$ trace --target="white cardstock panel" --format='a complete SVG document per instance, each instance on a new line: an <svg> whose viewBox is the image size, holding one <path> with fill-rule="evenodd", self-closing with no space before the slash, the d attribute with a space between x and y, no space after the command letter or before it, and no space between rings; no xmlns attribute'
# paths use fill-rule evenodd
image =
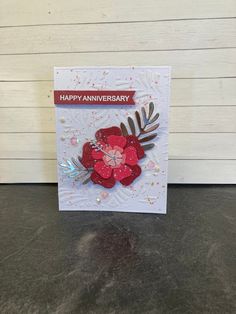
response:
<svg viewBox="0 0 236 314"><path fill-rule="evenodd" d="M54 68L54 84L55 90L134 90L135 106L97 106L57 105L56 109L58 176L59 210L114 211L149 213L166 213L167 185L168 141L168 115L169 105L170 67L69 67L63 68ZM66 176L63 172L59 164L72 157L76 158L82 155L83 144L88 141L94 139L96 131L101 128L105 128L115 126L119 127L121 122L127 124L128 116L135 118L135 110L141 111L141 106L147 109L151 100L155 106L154 114L158 112L160 116L158 121L161 126L157 129L158 137L151 141L155 143L155 147L145 152L146 156L137 163L142 169L142 173L128 188L117 182L111 190L92 182L85 185ZM78 138L78 144L72 146L70 138Z"/></svg>

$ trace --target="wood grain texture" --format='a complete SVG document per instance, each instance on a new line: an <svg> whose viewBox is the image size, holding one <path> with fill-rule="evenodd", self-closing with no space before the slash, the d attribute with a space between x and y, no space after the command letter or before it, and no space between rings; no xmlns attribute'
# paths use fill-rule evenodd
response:
<svg viewBox="0 0 236 314"><path fill-rule="evenodd" d="M236 78L224 79L188 79L172 80L171 85L171 106L221 106L232 106L236 105Z"/></svg>
<svg viewBox="0 0 236 314"><path fill-rule="evenodd" d="M23 182L34 183L57 182L56 167L56 161L54 160L0 160L0 183L25 183Z"/></svg>
<svg viewBox="0 0 236 314"><path fill-rule="evenodd" d="M0 107L54 107L53 90L53 82L0 82L0 95L1 93L0 102Z"/></svg>
<svg viewBox="0 0 236 314"><path fill-rule="evenodd" d="M15 0L2 0L0 3L0 21L2 26L23 25L48 24L83 23L120 22L127 21L141 21L152 20L175 19L204 18L234 17L236 13L236 5L234 0L200 0L196 1L182 0L176 0L174 4L172 0L150 0L146 1L140 0L121 0L112 2L109 0L97 0L96 3L92 0L83 1L79 0L71 0L69 3L65 0L49 0L51 1L23 0L19 1Z"/></svg>
<svg viewBox="0 0 236 314"><path fill-rule="evenodd" d="M236 78L229 78L227 79L209 79L205 80L199 79L190 79L172 80L171 87L172 87L171 94L171 106L206 106L236 106ZM53 92L53 82L45 82L38 81L34 82L0 82L0 92L1 96L0 101L0 107L54 107Z"/></svg>
<svg viewBox="0 0 236 314"><path fill-rule="evenodd" d="M236 106L223 107L217 106L218 107L210 106L200 106L198 107L172 107L170 114L170 132L218 132L236 132ZM54 108L0 108L0 132L55 132L55 117Z"/></svg>
<svg viewBox="0 0 236 314"><path fill-rule="evenodd" d="M169 160L169 168L168 183L203 183L236 184L236 160ZM22 183L26 182L33 183L57 182L56 165L56 160L0 160L0 183L10 182L11 183Z"/></svg>
<svg viewBox="0 0 236 314"><path fill-rule="evenodd" d="M0 133L0 146L5 148L0 151L0 158L5 159L56 159L56 140L55 133L11 133Z"/></svg>
<svg viewBox="0 0 236 314"><path fill-rule="evenodd" d="M236 132L236 107L216 107L212 106L206 107L202 106L200 107L172 107L170 115L170 132L197 132L195 133L204 132L218 132L216 133L225 132Z"/></svg>
<svg viewBox="0 0 236 314"><path fill-rule="evenodd" d="M0 81L48 80L53 80L53 66L93 66L95 65L100 66L112 65L116 66L143 65L157 65L161 66L172 65L172 78L199 78L232 77L236 77L236 48L232 49L206 50L182 51L161 51L135 52L85 53L58 54L34 55L12 55L0 56Z"/></svg>
<svg viewBox="0 0 236 314"><path fill-rule="evenodd" d="M185 159L189 160L192 159L217 159L215 160L224 159L235 159L236 153L236 133L221 134L219 133L215 134L203 133L199 134L195 133L171 133L169 136L169 159ZM4 147L4 149L0 150L0 159L56 159L56 144L55 133L0 133L0 147ZM70 141L70 135L67 136L66 141ZM78 155L81 151L81 147L78 147ZM157 137L156 144L158 148L158 139ZM18 148L16 151L16 145Z"/></svg>
<svg viewBox="0 0 236 314"><path fill-rule="evenodd" d="M114 51L132 51L165 50L192 49L236 47L236 36L235 32L236 26L236 19L219 19L217 20L199 20L154 22L144 23L116 23L108 25L102 24L78 25L52 25L29 27L7 28L0 28L0 41L2 44L0 47L0 54L44 53L65 52Z"/></svg>

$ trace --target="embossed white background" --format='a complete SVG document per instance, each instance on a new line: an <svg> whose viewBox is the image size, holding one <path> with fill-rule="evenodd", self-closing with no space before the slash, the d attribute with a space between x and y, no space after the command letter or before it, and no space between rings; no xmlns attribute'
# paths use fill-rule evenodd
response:
<svg viewBox="0 0 236 314"><path fill-rule="evenodd" d="M122 121L127 125L128 116L134 117L135 110L141 110L142 105L147 108L151 100L155 105L155 112L160 112L159 122L161 126L157 129L158 137L151 141L155 143L154 149L146 151L146 157L139 161L142 171L141 175L128 187L122 186L118 181L112 189L107 189L91 182L85 185L66 176L58 166L59 210L93 210L162 213L166 213L168 145L168 122L170 71L169 67L75 67L71 68L54 68L55 90L135 90L135 106L56 106L57 140L57 157L59 163L82 154L82 147L85 142L94 138L95 132L99 129L114 126L119 126ZM71 141L72 136L78 138L78 145L72 145ZM104 191L108 193L104 198ZM102 199L99 204L97 198Z"/></svg>

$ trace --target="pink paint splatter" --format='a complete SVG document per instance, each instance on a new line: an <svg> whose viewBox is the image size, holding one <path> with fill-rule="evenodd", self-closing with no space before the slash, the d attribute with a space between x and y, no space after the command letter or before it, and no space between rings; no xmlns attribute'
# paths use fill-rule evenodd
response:
<svg viewBox="0 0 236 314"><path fill-rule="evenodd" d="M78 144L77 139L74 135L70 140L72 146L73 145L74 146Z"/></svg>
<svg viewBox="0 0 236 314"><path fill-rule="evenodd" d="M147 168L150 169L154 169L156 165L153 161L149 161L147 165Z"/></svg>
<svg viewBox="0 0 236 314"><path fill-rule="evenodd" d="M106 199L109 195L109 193L105 191L102 191L100 194L102 199Z"/></svg>

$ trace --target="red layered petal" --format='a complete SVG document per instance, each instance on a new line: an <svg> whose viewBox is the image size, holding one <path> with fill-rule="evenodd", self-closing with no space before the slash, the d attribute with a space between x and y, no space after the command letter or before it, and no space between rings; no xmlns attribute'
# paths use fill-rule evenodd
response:
<svg viewBox="0 0 236 314"><path fill-rule="evenodd" d="M126 143L127 142L125 137L123 136L111 135L109 136L108 136L107 140L108 144L112 146L112 147L117 146L123 148L125 147Z"/></svg>
<svg viewBox="0 0 236 314"><path fill-rule="evenodd" d="M104 154L103 152L99 151L98 151L95 149L92 150L92 155L93 159L98 160L103 158Z"/></svg>
<svg viewBox="0 0 236 314"><path fill-rule="evenodd" d="M126 147L130 147L131 146L135 148L137 152L138 159L139 159L143 158L145 153L144 152L143 148L141 146L137 137L132 135L128 135L130 136L126 136L126 138L127 142Z"/></svg>
<svg viewBox="0 0 236 314"><path fill-rule="evenodd" d="M90 142L86 142L83 146L82 159L80 161L85 168L90 168L94 166L95 161L93 157L92 156L93 147L92 149Z"/></svg>
<svg viewBox="0 0 236 314"><path fill-rule="evenodd" d="M128 146L130 147L125 148L124 152L125 156L125 163L129 165L136 165L138 161L137 152L136 153L136 148L132 146Z"/></svg>
<svg viewBox="0 0 236 314"><path fill-rule="evenodd" d="M107 140L108 136L113 135L121 136L121 131L119 127L114 126L109 128L99 129L95 134L95 136L98 141L102 141L106 143L107 143Z"/></svg>
<svg viewBox="0 0 236 314"><path fill-rule="evenodd" d="M108 188L112 188L115 184L116 183L115 179L111 176L110 178L106 179L102 178L98 173L94 171L91 175L91 177L90 177L93 182L93 183L102 185L103 187Z"/></svg>
<svg viewBox="0 0 236 314"><path fill-rule="evenodd" d="M94 166L94 170L103 178L106 179L110 177L111 177L112 173L112 169L111 167L106 165L104 162L105 161L100 161L96 162Z"/></svg>
<svg viewBox="0 0 236 314"><path fill-rule="evenodd" d="M103 152L95 148L92 150L92 157L97 160L101 159L103 158L104 154ZM106 144L100 141L101 142L97 142L97 145L104 149L105 149Z"/></svg>
<svg viewBox="0 0 236 314"><path fill-rule="evenodd" d="M118 181L120 181L125 178L130 176L132 174L132 170L127 165L121 164L120 167L116 168L113 169L113 177Z"/></svg>
<svg viewBox="0 0 236 314"><path fill-rule="evenodd" d="M142 172L140 167L137 165L133 166L129 166L129 168L130 168L132 172L130 176L125 178L120 181L121 184L125 186L127 186L131 184L139 175L140 177L141 172Z"/></svg>

